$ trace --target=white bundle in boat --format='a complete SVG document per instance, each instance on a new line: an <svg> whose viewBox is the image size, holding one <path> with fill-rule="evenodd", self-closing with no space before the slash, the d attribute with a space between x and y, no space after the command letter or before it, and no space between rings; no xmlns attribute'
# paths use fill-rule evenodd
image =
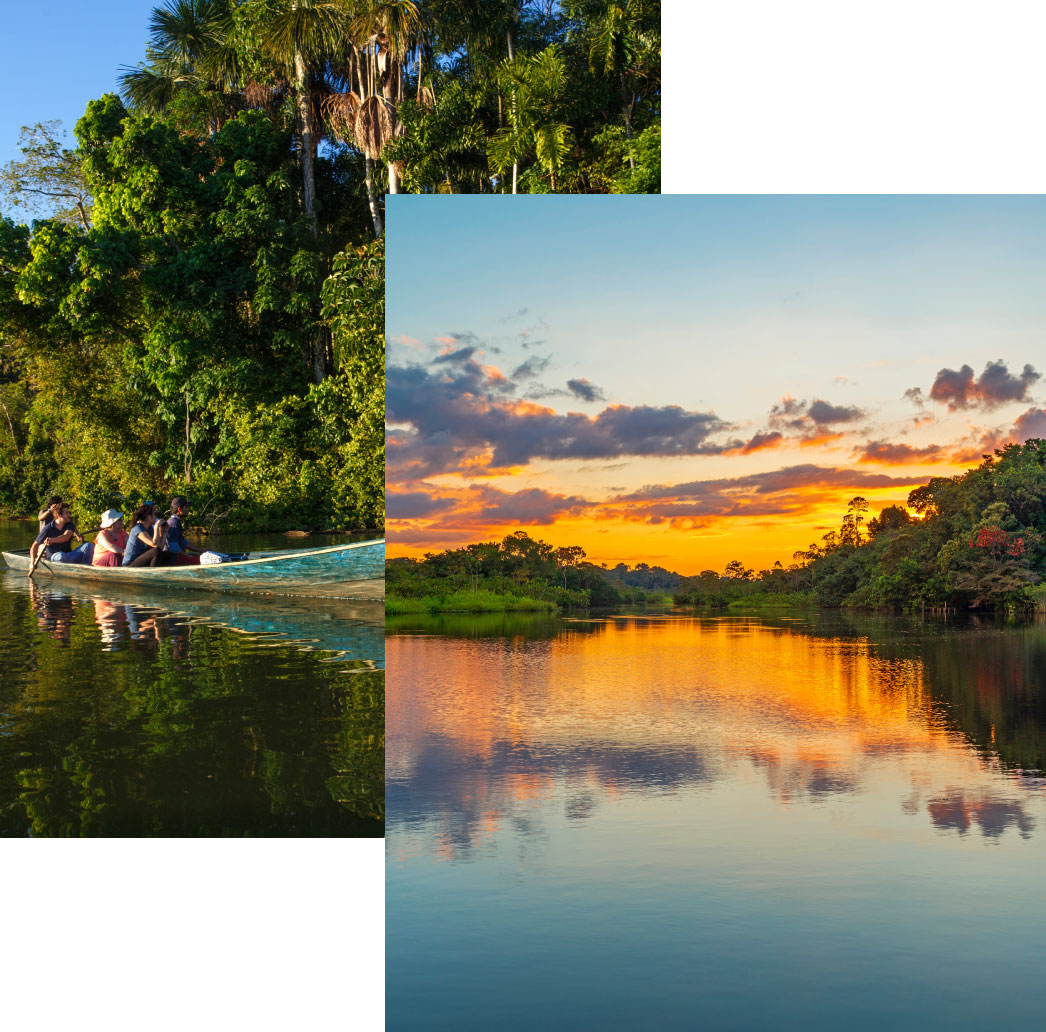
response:
<svg viewBox="0 0 1046 1032"><path fill-rule="evenodd" d="M206 565L217 564L230 561L231 557L227 554L211 551L206 551L200 554L200 565Z"/></svg>

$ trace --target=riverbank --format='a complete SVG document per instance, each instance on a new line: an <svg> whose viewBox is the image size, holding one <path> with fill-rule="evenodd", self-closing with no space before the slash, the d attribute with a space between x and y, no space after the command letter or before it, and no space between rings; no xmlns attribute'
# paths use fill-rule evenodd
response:
<svg viewBox="0 0 1046 1032"><path fill-rule="evenodd" d="M551 601L524 596L500 594L487 590L466 590L456 591L447 595L427 595L415 598L390 595L386 597L386 615L446 613L555 612L558 607Z"/></svg>

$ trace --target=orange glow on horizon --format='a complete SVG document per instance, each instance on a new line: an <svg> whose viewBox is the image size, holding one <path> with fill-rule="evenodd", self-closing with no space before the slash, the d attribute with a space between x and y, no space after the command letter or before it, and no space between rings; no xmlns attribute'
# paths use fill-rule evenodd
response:
<svg viewBox="0 0 1046 1032"><path fill-rule="evenodd" d="M550 522L490 521L487 498L455 483L457 475L435 477L429 486L433 496L451 503L444 517L388 520L387 556L422 558L425 554L503 538L519 530L556 547L581 545L588 561L613 566L619 563L657 565L690 577L710 568L721 572L728 562L737 559L756 571L771 568L777 560L786 567L793 563L793 553L806 550L830 530L839 531L850 498L860 495L869 501L868 520L890 505L906 506L909 491L933 478L963 474L969 467L949 463L927 467L890 467L890 476L912 476L912 486L840 487L799 483L785 490L760 495L749 489L726 489L722 497L735 509L728 514L701 513L697 504L685 498L612 497L552 518ZM530 489L533 482L520 483L527 469L488 471L486 455L475 458L474 477L495 482L498 490L513 493Z"/></svg>

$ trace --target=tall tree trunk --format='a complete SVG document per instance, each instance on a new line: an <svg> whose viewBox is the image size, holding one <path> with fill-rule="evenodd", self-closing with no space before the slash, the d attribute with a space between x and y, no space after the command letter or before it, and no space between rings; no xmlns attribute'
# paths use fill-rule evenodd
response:
<svg viewBox="0 0 1046 1032"><path fill-rule="evenodd" d="M17 438L11 417L5 404L0 401L0 407L2 407L8 424L10 433L16 456L20 457L21 454Z"/></svg>
<svg viewBox="0 0 1046 1032"><path fill-rule="evenodd" d="M628 159L631 171L635 172L635 165L632 147L632 137L631 116L632 102L629 101L626 86L624 73L620 75L622 102L624 114L628 152Z"/></svg>
<svg viewBox="0 0 1046 1032"><path fill-rule="evenodd" d="M315 149L315 134L311 99L308 93L308 77L304 59L300 51L296 48L294 57L298 113L302 130L303 203L306 216L313 236L317 235L314 209L315 191L315 171L314 167Z"/></svg>
<svg viewBox="0 0 1046 1032"><path fill-rule="evenodd" d="M191 436L190 407L188 390L185 394L185 447L184 470L184 482L188 488L191 484L193 457L191 446Z"/></svg>
<svg viewBox="0 0 1046 1032"><path fill-rule="evenodd" d="M514 60L514 43L511 28L507 32L508 56L510 61ZM518 162L514 161L512 171L512 194L517 194L518 172ZM513 89L512 98L512 103L513 127L514 131L518 131L517 107L516 102L515 92Z"/></svg>
<svg viewBox="0 0 1046 1032"><path fill-rule="evenodd" d="M388 109L394 130L396 123L396 116L398 100L400 92L398 81L394 82L394 76L391 68L382 87L382 97ZM400 180L398 170L393 162L387 162L388 172L389 194L400 194ZM396 62L396 72L398 76L400 62Z"/></svg>
<svg viewBox="0 0 1046 1032"><path fill-rule="evenodd" d="M321 384L329 372L327 356L327 328L322 326L318 329L312 344L313 381L317 384Z"/></svg>
<svg viewBox="0 0 1046 1032"><path fill-rule="evenodd" d="M378 207L373 185L373 162L371 158L365 156L364 160L365 168L365 178L369 208L377 237L383 236L384 228L382 218Z"/></svg>

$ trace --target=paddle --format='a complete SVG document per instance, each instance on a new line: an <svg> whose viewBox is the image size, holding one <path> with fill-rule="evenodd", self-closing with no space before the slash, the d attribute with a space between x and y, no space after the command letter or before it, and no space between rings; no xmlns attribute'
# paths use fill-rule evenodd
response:
<svg viewBox="0 0 1046 1032"><path fill-rule="evenodd" d="M27 574L27 578L31 578L33 575L43 555L45 549L42 547L38 552Z"/></svg>

